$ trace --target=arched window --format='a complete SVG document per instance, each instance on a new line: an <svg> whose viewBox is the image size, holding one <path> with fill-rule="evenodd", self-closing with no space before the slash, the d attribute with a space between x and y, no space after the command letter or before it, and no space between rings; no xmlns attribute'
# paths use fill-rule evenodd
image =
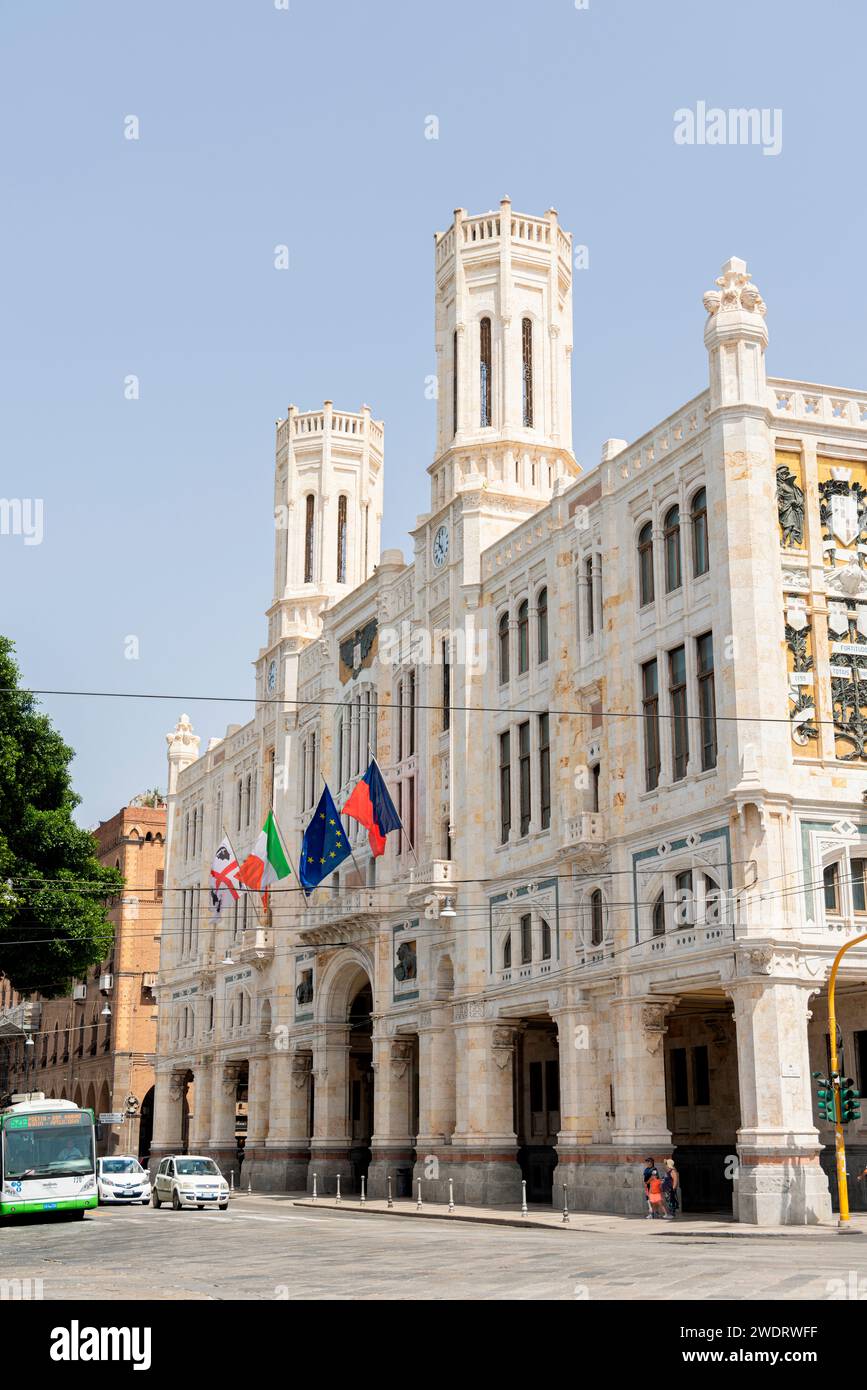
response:
<svg viewBox="0 0 867 1390"><path fill-rule="evenodd" d="M657 937L665 935L666 930L665 907L664 893L660 893L653 906L652 917L652 936Z"/></svg>
<svg viewBox="0 0 867 1390"><path fill-rule="evenodd" d="M641 529L638 536L639 599L641 608L654 602L655 595L654 586L653 548L652 522L647 522Z"/></svg>
<svg viewBox="0 0 867 1390"><path fill-rule="evenodd" d="M347 499L345 494L341 494L338 499L337 544L337 583L346 584L347 558Z"/></svg>
<svg viewBox="0 0 867 1390"><path fill-rule="evenodd" d="M503 969L507 969L511 968L512 962L512 949L511 932L506 937L504 942L502 955Z"/></svg>
<svg viewBox="0 0 867 1390"><path fill-rule="evenodd" d="M548 661L548 591L546 586L539 591L537 602L538 639L538 660L541 665Z"/></svg>
<svg viewBox="0 0 867 1390"><path fill-rule="evenodd" d="M695 494L692 501L691 511L693 542L693 563L695 577L705 574L709 568L709 556L707 522L707 505L706 490L703 486Z"/></svg>
<svg viewBox="0 0 867 1390"><path fill-rule="evenodd" d="M595 601L594 584L593 557L589 555L585 561L585 588L586 610L586 630L588 637L593 635L595 628Z"/></svg>
<svg viewBox="0 0 867 1390"><path fill-rule="evenodd" d="M604 933L603 900L601 890L595 889L590 896L591 942L592 946L599 946L603 943Z"/></svg>
<svg viewBox="0 0 867 1390"><path fill-rule="evenodd" d="M480 326L480 426L485 427L491 426L492 420L491 399L492 395L491 346L491 321L488 317L481 319Z"/></svg>
<svg viewBox="0 0 867 1390"><path fill-rule="evenodd" d="M524 427L533 427L533 367L532 320L525 317L522 321L522 418Z"/></svg>
<svg viewBox="0 0 867 1390"><path fill-rule="evenodd" d="M679 508L675 505L667 512L664 522L665 572L666 592L672 592L679 588L682 582Z"/></svg>
<svg viewBox="0 0 867 1390"><path fill-rule="evenodd" d="M529 667L529 602L525 600L519 605L517 618L518 634L518 674L526 673Z"/></svg>
<svg viewBox="0 0 867 1390"><path fill-rule="evenodd" d="M541 920L541 959L544 961L550 960L552 952L552 944L551 929L549 923L543 917Z"/></svg>
<svg viewBox="0 0 867 1390"><path fill-rule="evenodd" d="M509 615L507 610L500 617L498 624L499 681L501 685L508 683L510 676L510 646Z"/></svg>
<svg viewBox="0 0 867 1390"><path fill-rule="evenodd" d="M306 502L305 538L304 561L304 583L312 583L314 578L314 540L315 500L313 494L308 494Z"/></svg>

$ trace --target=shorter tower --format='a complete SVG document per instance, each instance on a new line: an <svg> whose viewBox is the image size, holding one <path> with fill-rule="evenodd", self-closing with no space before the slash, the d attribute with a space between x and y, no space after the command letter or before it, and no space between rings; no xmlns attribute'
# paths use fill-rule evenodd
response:
<svg viewBox="0 0 867 1390"><path fill-rule="evenodd" d="M366 404L359 413L337 412L329 400L320 410L301 413L291 404L286 419L277 422L274 510L275 528L274 597L269 611L268 649L285 638L310 639L318 634L320 612L369 578L379 561L383 490L384 426L373 418Z"/></svg>

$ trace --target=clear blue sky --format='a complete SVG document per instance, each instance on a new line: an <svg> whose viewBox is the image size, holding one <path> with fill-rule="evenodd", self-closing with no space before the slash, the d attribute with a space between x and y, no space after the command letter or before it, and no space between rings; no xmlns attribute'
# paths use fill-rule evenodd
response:
<svg viewBox="0 0 867 1390"><path fill-rule="evenodd" d="M0 378L0 496L44 499L43 544L0 535L0 630L14 638L27 686L178 693L166 702L49 698L44 704L73 748L83 824L105 818L146 785L165 785L164 734L186 706L204 743L253 707L192 704L184 694L249 695L271 594L273 425L290 401L307 410L330 398L347 410L367 401L386 424L386 545L406 547L406 531L426 505L434 419L423 381L434 368L432 238L459 205L481 213L509 193L517 210L540 215L553 203L565 227L590 248L590 269L575 275L574 444L579 462L593 467L604 438L636 436L705 385L702 296L729 255L745 257L768 304L770 372L851 387L867 384L864 162L865 6L858 0L728 0L725 5L682 0L594 0L581 12L571 0L291 1L288 13L269 0L150 0L146 3L5 0L0 9L3 320ZM677 147L673 111L698 103L783 109L783 152L774 158L755 147ZM275 244L289 244L290 271L273 269ZM140 400L124 400L124 377L139 375ZM140 140L123 139L125 116L140 118ZM440 140L423 138L427 115L439 117ZM123 657L128 634L141 643L137 662Z"/></svg>

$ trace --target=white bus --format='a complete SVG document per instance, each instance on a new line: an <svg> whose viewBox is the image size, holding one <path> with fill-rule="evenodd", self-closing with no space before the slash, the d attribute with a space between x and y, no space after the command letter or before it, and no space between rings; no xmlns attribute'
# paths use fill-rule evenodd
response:
<svg viewBox="0 0 867 1390"><path fill-rule="evenodd" d="M0 1220L16 1215L59 1211L75 1218L83 1218L85 1210L96 1207L98 1202L96 1169L94 1113L65 1100L46 1100L43 1092L7 1096L0 1100Z"/></svg>

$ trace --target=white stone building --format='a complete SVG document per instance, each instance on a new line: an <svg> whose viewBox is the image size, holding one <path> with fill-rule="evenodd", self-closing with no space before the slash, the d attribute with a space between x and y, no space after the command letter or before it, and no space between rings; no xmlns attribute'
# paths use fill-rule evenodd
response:
<svg viewBox="0 0 867 1390"><path fill-rule="evenodd" d="M256 674L256 715L202 752L186 718L169 737L170 835L161 969L158 1081L152 1162L183 1144L233 1165L244 1133L243 1184L272 1189L355 1189L365 1174L371 1196L421 1180L426 1198L493 1202L530 1198L618 1212L642 1212L642 1161L676 1154L687 1210L732 1206L742 1221L801 1224L829 1216L830 1131L817 1123L810 1071L827 1069L825 980L836 949L866 921L867 609L867 393L766 377L766 308L740 260L729 261L704 302L709 387L633 442L608 440L599 466L583 474L571 453L572 245L555 214L519 216L505 199L494 213L471 217L461 210L435 244L438 441L411 561L379 547L384 462L383 427L368 411L290 410L276 428L275 586ZM364 831L349 823L354 855L306 903L294 877L281 885L267 920L250 904L217 931L208 924L206 876L224 825L239 856L247 852L271 802L293 860L325 777L339 806L367 764L374 749L407 830L373 863ZM840 973L845 1069L867 1083L867 954L856 946ZM859 1168L866 1157L862 1125L847 1135Z"/></svg>

